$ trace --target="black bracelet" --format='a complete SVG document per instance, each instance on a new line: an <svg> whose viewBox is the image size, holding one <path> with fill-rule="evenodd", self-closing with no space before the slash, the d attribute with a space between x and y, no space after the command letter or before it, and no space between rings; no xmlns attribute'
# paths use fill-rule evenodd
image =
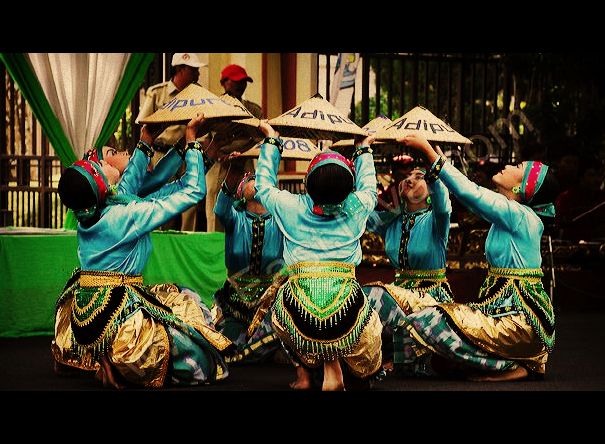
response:
<svg viewBox="0 0 605 444"><path fill-rule="evenodd" d="M145 154L148 158L152 158L154 154L154 151L151 146L147 143L141 140L140 139L135 148L136 149L137 148L144 152Z"/></svg>
<svg viewBox="0 0 605 444"><path fill-rule="evenodd" d="M226 195L229 197L235 197L235 192L231 191L228 187L225 180L223 183L221 187L221 189L225 195Z"/></svg>
<svg viewBox="0 0 605 444"><path fill-rule="evenodd" d="M187 143L186 150L193 149L199 150L201 152L204 164L205 172L207 173L214 164L215 164L216 160L210 158L207 154L203 149L202 143L196 140L192 142Z"/></svg>
<svg viewBox="0 0 605 444"><path fill-rule="evenodd" d="M272 137L267 137L263 140L263 144L271 144L277 147L280 153L280 156L283 152L283 141L280 136L276 138Z"/></svg>
<svg viewBox="0 0 605 444"><path fill-rule="evenodd" d="M201 151L204 164L206 174L215 163L216 161L208 156L204 150ZM199 142L195 142L198 143L199 145Z"/></svg>
<svg viewBox="0 0 605 444"><path fill-rule="evenodd" d="M363 154L366 153L372 154L373 152L372 148L369 146L359 146L361 147L356 147L351 157L351 161L355 163L356 158Z"/></svg>
<svg viewBox="0 0 605 444"><path fill-rule="evenodd" d="M189 150L190 149L196 149L202 151L202 145L199 141L195 140L197 141L189 142L186 144L185 151Z"/></svg>
<svg viewBox="0 0 605 444"><path fill-rule="evenodd" d="M176 145L171 146L171 149L174 149L184 161L185 158L185 156L187 149L187 147L179 143L175 144Z"/></svg>
<svg viewBox="0 0 605 444"><path fill-rule="evenodd" d="M439 157L433 164L428 172L425 176L424 178L427 184L428 184L432 183L436 181L442 169L446 159L443 157L439 156Z"/></svg>

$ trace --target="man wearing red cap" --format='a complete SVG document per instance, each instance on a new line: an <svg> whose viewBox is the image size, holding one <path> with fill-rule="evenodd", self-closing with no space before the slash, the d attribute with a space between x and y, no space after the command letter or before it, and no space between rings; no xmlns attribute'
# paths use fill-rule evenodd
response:
<svg viewBox="0 0 605 444"><path fill-rule="evenodd" d="M221 75L220 82L226 92L223 95L227 95L237 98L256 118L263 118L261 107L256 103L243 99L243 95L247 87L249 81L252 84L253 80L242 66L234 64L230 64L221 71ZM224 233L224 228L214 213L214 208L220 187L227 174L228 167L217 161L206 175L207 186L206 207L207 231L212 232L219 231ZM251 159L244 164L244 171L254 172L254 165Z"/></svg>
<svg viewBox="0 0 605 444"><path fill-rule="evenodd" d="M225 67L221 72L221 77L220 82L224 89L226 94L236 98L241 101L248 110L257 118L261 118L262 114L261 107L255 103L242 98L247 86L248 82L252 83L253 79L249 76L244 68L236 64L232 64Z"/></svg>

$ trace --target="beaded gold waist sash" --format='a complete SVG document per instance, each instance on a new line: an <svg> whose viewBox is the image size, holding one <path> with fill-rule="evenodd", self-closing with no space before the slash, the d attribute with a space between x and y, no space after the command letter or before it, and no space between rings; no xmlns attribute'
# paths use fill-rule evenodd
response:
<svg viewBox="0 0 605 444"><path fill-rule="evenodd" d="M80 272L79 282L80 286L85 288L96 287L101 287L105 286L112 287L123 285L143 285L143 279L142 275L130 275L118 272L84 270Z"/></svg>
<svg viewBox="0 0 605 444"><path fill-rule="evenodd" d="M355 267L353 264L340 262L330 261L332 262L298 262L287 267L287 273L290 277L301 278L320 278L324 277L347 278L355 278Z"/></svg>
<svg viewBox="0 0 605 444"><path fill-rule="evenodd" d="M347 353L356 344L363 329L369 319L371 309L364 294L355 278L355 266L349 263L333 262L300 262L288 267L288 283L281 287L275 308L275 313L279 321L289 332L293 342L298 349L308 353L319 353L326 359L332 359Z"/></svg>
<svg viewBox="0 0 605 444"><path fill-rule="evenodd" d="M512 302L510 298L511 294L523 292L523 288L528 285L532 286L537 285L541 285L541 278L543 275L542 269L525 269L499 268L491 267L480 289L478 302L470 304L482 309L487 309L489 314L494 314L491 309L496 308L502 309L502 305L505 304L510 306Z"/></svg>
<svg viewBox="0 0 605 444"><path fill-rule="evenodd" d="M352 264L335 262L301 262L288 267L290 292L293 298L292 302L301 310L309 314L318 325L325 327L327 323L333 321L333 316L338 312L347 308L350 303L356 289L355 282L355 268Z"/></svg>
<svg viewBox="0 0 605 444"><path fill-rule="evenodd" d="M398 287L426 292L428 293L439 302L454 302L453 295L446 276L446 268L440 268L442 269L422 270L397 269L395 273L395 279L393 284Z"/></svg>
<svg viewBox="0 0 605 444"><path fill-rule="evenodd" d="M273 275L233 274L228 276L228 280L233 290L229 298L240 300L250 308L251 306L255 305L262 294L273 282Z"/></svg>
<svg viewBox="0 0 605 444"><path fill-rule="evenodd" d="M539 279L544 276L543 272L541 268L529 268L525 269L517 268L502 268L490 267L488 270L488 276L492 276L497 278L500 277L508 279Z"/></svg>

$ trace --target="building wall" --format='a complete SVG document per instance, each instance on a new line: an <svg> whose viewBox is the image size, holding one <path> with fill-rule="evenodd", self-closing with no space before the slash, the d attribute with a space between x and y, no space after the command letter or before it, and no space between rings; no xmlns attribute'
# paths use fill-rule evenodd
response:
<svg viewBox="0 0 605 444"><path fill-rule="evenodd" d="M292 107L316 94L318 90L317 81L317 53L296 53L295 57L285 57L280 53L197 53L201 60L209 65L200 69L199 83L217 95L223 94L224 91L220 83L220 72L226 66L233 63L243 66L254 81L247 86L244 98L260 105L268 119L276 117L287 110L284 106L284 94L295 99L295 103L291 104ZM305 172L308 161L293 161L289 166L295 168L296 172ZM295 63L295 70L289 68L293 67L284 66L284 60L289 60ZM295 78L283 78L284 73L290 73L294 70L294 75L288 75Z"/></svg>

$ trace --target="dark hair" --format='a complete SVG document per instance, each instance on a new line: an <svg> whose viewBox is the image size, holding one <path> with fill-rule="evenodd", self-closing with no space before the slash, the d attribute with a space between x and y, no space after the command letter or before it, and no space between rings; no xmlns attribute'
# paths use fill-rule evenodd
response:
<svg viewBox="0 0 605 444"><path fill-rule="evenodd" d="M331 163L317 167L307 178L306 183L307 192L315 204L319 205L326 204L338 204L345 200L348 195L353 189L354 182L351 173L343 166Z"/></svg>
<svg viewBox="0 0 605 444"><path fill-rule="evenodd" d="M549 168L542 184L538 191L536 192L531 200L531 205L534 205L550 203L554 203L554 202L560 191L560 186L556 176L555 171L551 168Z"/></svg>
<svg viewBox="0 0 605 444"><path fill-rule="evenodd" d="M67 207L71 209L82 209L87 208L97 203L97 198L87 179L79 172L73 168L67 168L61 176L58 185L58 190L61 201Z"/></svg>

